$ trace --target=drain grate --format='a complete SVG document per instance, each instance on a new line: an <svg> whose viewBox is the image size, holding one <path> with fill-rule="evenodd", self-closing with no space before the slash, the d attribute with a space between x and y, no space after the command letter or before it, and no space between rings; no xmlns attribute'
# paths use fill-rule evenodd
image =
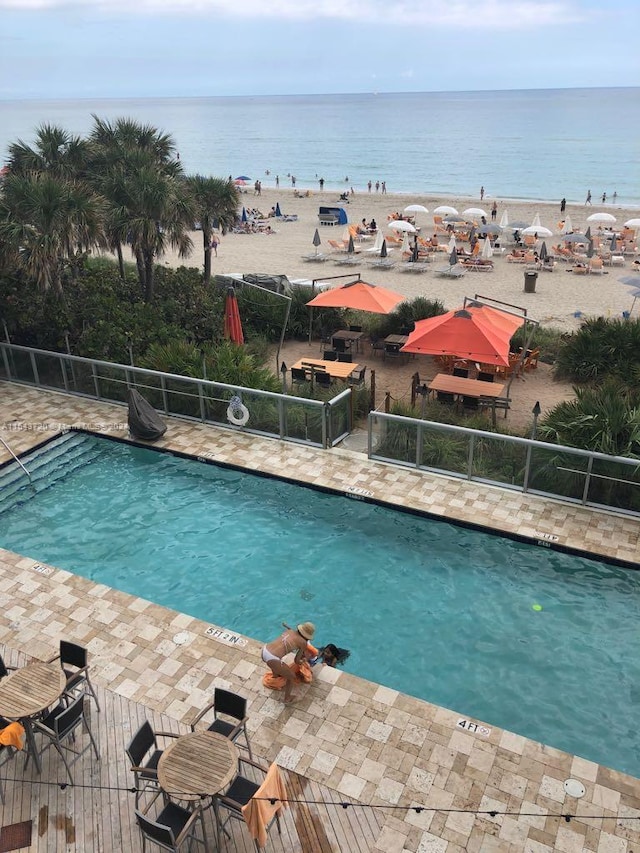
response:
<svg viewBox="0 0 640 853"><path fill-rule="evenodd" d="M0 853L5 853L22 848L31 846L32 838L32 820L22 822L5 826L0 829Z"/></svg>

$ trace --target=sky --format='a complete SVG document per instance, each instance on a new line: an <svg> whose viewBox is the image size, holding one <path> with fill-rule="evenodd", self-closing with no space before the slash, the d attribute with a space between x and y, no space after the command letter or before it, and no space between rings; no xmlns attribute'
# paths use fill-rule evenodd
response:
<svg viewBox="0 0 640 853"><path fill-rule="evenodd" d="M640 86L640 52L637 45L640 22L640 0L419 0L63 0L0 0L0 99L162 97L435 91Z"/></svg>

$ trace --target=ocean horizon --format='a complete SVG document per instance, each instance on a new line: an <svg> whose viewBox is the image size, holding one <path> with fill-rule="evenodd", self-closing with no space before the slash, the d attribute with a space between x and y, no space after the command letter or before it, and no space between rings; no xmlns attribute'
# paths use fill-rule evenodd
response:
<svg viewBox="0 0 640 853"><path fill-rule="evenodd" d="M92 127L92 113L111 120L125 115L173 135L185 172L223 177L245 175L272 188L278 175L280 188L291 187L294 175L297 188L317 189L321 177L326 189L367 191L367 183L385 182L388 193L475 198L483 185L486 198L552 201L565 197L569 203L583 203L589 190L595 207L606 193L606 205L640 206L640 173L637 162L637 141L640 136L640 87L596 89L542 89L451 92L208 97L45 100L0 100L0 157L5 161L9 144L20 139L31 144L37 127L44 123L59 125L76 134L86 134Z"/></svg>

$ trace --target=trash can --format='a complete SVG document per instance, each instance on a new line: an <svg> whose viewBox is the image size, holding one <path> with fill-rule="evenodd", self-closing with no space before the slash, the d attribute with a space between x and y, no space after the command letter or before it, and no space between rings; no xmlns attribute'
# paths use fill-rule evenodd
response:
<svg viewBox="0 0 640 853"><path fill-rule="evenodd" d="M524 291L528 293L534 293L536 289L536 283L538 275L537 271L531 270L526 270L524 273Z"/></svg>

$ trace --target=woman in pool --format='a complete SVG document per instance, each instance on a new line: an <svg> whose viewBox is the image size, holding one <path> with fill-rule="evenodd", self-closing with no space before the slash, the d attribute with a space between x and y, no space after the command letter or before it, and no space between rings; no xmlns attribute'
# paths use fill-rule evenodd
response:
<svg viewBox="0 0 640 853"><path fill-rule="evenodd" d="M307 642L312 640L315 632L315 625L309 621L297 625L296 629L287 627L284 633L274 641L265 645L262 650L262 659L275 675L285 678L284 701L287 704L294 702L297 697L292 695L292 689L295 681L295 677L291 669L283 662L283 658L288 654L295 651L295 663L301 663L304 659L307 648Z"/></svg>

